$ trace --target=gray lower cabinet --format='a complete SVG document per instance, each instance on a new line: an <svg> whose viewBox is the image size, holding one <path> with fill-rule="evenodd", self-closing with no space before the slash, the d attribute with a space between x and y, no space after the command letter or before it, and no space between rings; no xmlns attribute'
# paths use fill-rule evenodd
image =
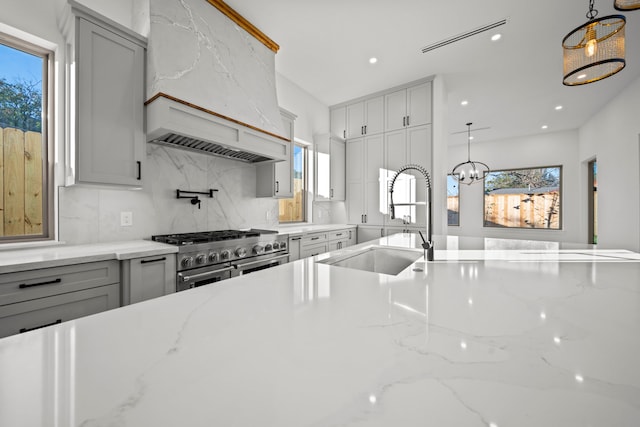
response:
<svg viewBox="0 0 640 427"><path fill-rule="evenodd" d="M162 255L131 259L122 261L122 304L127 305L166 295L172 293L176 292L176 258L175 254Z"/></svg>
<svg viewBox="0 0 640 427"><path fill-rule="evenodd" d="M295 234L297 235L289 235L288 241L289 253L289 261L292 262L300 259L301 249L301 245L302 235Z"/></svg>
<svg viewBox="0 0 640 427"><path fill-rule="evenodd" d="M11 273L0 274L0 337L27 331L119 307L120 303L120 265L117 260L86 263Z"/></svg>

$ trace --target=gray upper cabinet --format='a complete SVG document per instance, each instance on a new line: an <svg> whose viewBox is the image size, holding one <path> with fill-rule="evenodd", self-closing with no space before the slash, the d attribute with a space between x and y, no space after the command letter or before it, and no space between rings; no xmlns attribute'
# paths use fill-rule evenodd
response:
<svg viewBox="0 0 640 427"><path fill-rule="evenodd" d="M70 141L72 158L69 163L75 168L75 183L101 184L140 187L144 170L145 146L143 122L145 86L144 82L146 39L125 28L82 7L73 7L74 17L74 38L76 71L74 128L76 133L75 140Z"/></svg>

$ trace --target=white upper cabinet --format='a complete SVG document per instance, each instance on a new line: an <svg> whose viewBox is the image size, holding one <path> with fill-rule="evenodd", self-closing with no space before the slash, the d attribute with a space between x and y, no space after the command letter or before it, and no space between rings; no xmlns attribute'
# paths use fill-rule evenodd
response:
<svg viewBox="0 0 640 427"><path fill-rule="evenodd" d="M318 135L314 137L315 147L315 170L316 174L315 179L315 201L341 201L345 200L345 173L346 161L345 144L343 140L332 136L326 135Z"/></svg>
<svg viewBox="0 0 640 427"><path fill-rule="evenodd" d="M287 155L286 160L274 163L263 163L256 165L256 197L292 198L294 190L293 179L294 130L294 123L297 116L283 109L280 109L283 126L285 133L285 137L289 139L287 146Z"/></svg>
<svg viewBox="0 0 640 427"><path fill-rule="evenodd" d="M422 84L392 92L385 96L385 124L384 131L390 131L397 130L408 127L419 126L432 123L431 110L432 97L431 90L431 82L427 82Z"/></svg>
<svg viewBox="0 0 640 427"><path fill-rule="evenodd" d="M137 187L142 185L144 161L146 155L143 125L144 101L144 72L146 48L146 39L107 19L82 8L73 8L74 22L69 35L70 41L75 50L75 83L76 103L70 120L75 130L69 143L69 166L74 169L69 183L104 184Z"/></svg>
<svg viewBox="0 0 640 427"><path fill-rule="evenodd" d="M342 107L332 108L330 111L330 129L331 137L335 138L346 139L346 107Z"/></svg>
<svg viewBox="0 0 640 427"><path fill-rule="evenodd" d="M378 96L366 100L347 105L346 108L346 139L382 133L384 129L384 96Z"/></svg>

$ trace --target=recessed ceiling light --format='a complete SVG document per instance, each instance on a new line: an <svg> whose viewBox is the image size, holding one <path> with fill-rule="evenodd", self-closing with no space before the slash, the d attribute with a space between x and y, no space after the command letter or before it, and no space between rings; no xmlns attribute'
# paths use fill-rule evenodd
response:
<svg viewBox="0 0 640 427"><path fill-rule="evenodd" d="M555 110L562 110L563 108L563 106L561 105L559 105L555 107Z"/></svg>
<svg viewBox="0 0 640 427"><path fill-rule="evenodd" d="M501 39L502 35L498 33L496 34L494 34L491 38L492 41L497 41Z"/></svg>
<svg viewBox="0 0 640 427"><path fill-rule="evenodd" d="M547 125L543 125L542 124L541 129L548 129L548 126Z"/></svg>
<svg viewBox="0 0 640 427"><path fill-rule="evenodd" d="M462 100L460 104L463 106L464 106L468 105L468 101L466 100Z"/></svg>
<svg viewBox="0 0 640 427"><path fill-rule="evenodd" d="M369 59L369 63L372 64L373 64L377 63L378 59L376 57L372 57Z"/></svg>

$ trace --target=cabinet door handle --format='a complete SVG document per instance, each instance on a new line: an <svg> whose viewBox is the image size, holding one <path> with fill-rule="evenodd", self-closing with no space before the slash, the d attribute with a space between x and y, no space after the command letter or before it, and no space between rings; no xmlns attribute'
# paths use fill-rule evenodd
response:
<svg viewBox="0 0 640 427"><path fill-rule="evenodd" d="M275 190L277 194L279 191L279 181L276 181L276 190Z"/></svg>
<svg viewBox="0 0 640 427"><path fill-rule="evenodd" d="M59 278L52 280L38 283L28 284L24 284L24 283L19 285L19 288L22 289L39 286L51 284L61 283L61 278Z"/></svg>
<svg viewBox="0 0 640 427"><path fill-rule="evenodd" d="M367 215L366 213L364 216L365 221L363 222L367 223L368 220Z"/></svg>
<svg viewBox="0 0 640 427"><path fill-rule="evenodd" d="M403 116L403 127L407 126L406 125L406 116Z"/></svg>
<svg viewBox="0 0 640 427"><path fill-rule="evenodd" d="M333 189L330 189L330 198L333 198Z"/></svg>
<svg viewBox="0 0 640 427"><path fill-rule="evenodd" d="M343 130L343 139L346 139L346 130Z"/></svg>
<svg viewBox="0 0 640 427"><path fill-rule="evenodd" d="M58 324L59 324L63 321L61 319L57 319L57 320L51 323L46 324L30 328L21 328L19 331L19 333L23 333L39 329L46 327L51 326Z"/></svg>
<svg viewBox="0 0 640 427"><path fill-rule="evenodd" d="M294 237L289 240L295 241L300 240L301 240L301 237Z"/></svg>
<svg viewBox="0 0 640 427"><path fill-rule="evenodd" d="M364 133L366 136L367 132L367 125L365 125L364 128Z"/></svg>
<svg viewBox="0 0 640 427"><path fill-rule="evenodd" d="M150 259L144 259L139 262L142 264L151 263L165 261L166 259L166 257L160 257L162 258Z"/></svg>
<svg viewBox="0 0 640 427"><path fill-rule="evenodd" d="M317 240L321 237L312 237L310 240L314 241L312 240Z"/></svg>
<svg viewBox="0 0 640 427"><path fill-rule="evenodd" d="M383 237L384 237L384 229L381 228L380 231L380 236Z"/></svg>
<svg viewBox="0 0 640 427"><path fill-rule="evenodd" d="M137 180L141 180L141 161L136 161L137 165Z"/></svg>
<svg viewBox="0 0 640 427"><path fill-rule="evenodd" d="M350 229L349 234L349 239L353 238L352 237L352 232Z"/></svg>
<svg viewBox="0 0 640 427"><path fill-rule="evenodd" d="M410 124L410 116L406 116L406 125L409 126Z"/></svg>

